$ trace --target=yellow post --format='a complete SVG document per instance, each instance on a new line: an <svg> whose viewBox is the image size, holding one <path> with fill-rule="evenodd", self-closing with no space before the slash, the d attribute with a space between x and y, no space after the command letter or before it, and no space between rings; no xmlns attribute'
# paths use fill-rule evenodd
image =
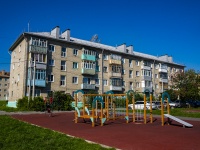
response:
<svg viewBox="0 0 200 150"><path fill-rule="evenodd" d="M129 117L128 102L128 96L126 96L126 116ZM126 122L127 123L130 121L127 119Z"/></svg>
<svg viewBox="0 0 200 150"><path fill-rule="evenodd" d="M146 94L144 94L144 124L146 124Z"/></svg>
<svg viewBox="0 0 200 150"><path fill-rule="evenodd" d="M132 98L133 108L133 122L135 122L135 99L134 94Z"/></svg>
<svg viewBox="0 0 200 150"><path fill-rule="evenodd" d="M162 126L164 126L164 105L163 107L162 97L161 100L161 118Z"/></svg>
<svg viewBox="0 0 200 150"><path fill-rule="evenodd" d="M152 94L150 94L150 122L153 123L152 108Z"/></svg>

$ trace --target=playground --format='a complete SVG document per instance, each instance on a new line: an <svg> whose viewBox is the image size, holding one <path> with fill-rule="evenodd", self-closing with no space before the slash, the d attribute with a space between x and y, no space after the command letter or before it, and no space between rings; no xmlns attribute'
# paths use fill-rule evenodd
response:
<svg viewBox="0 0 200 150"><path fill-rule="evenodd" d="M72 136L85 139L86 140L105 145L119 149L125 149L129 150L134 149L192 149L199 149L200 145L198 141L200 137L200 119L194 120L186 118L181 119L170 115L169 105L165 111L163 105L161 107L161 114L156 116L152 115L152 108L147 115L145 106L146 100L146 94L144 94L144 110L138 112L136 109L129 110L128 103L130 103L130 99L128 99L128 94L132 93L131 100L134 107L134 92L130 91L126 94L115 94L111 93L101 94L84 94L80 90L75 93L75 100L74 104L75 110L71 112L47 112L40 114L12 115L12 117L32 124L53 130ZM163 93L161 101L161 105L166 99L169 103L170 97L167 93ZM78 93L82 93L81 98L78 98ZM152 97L150 93L150 104L152 101Z"/></svg>

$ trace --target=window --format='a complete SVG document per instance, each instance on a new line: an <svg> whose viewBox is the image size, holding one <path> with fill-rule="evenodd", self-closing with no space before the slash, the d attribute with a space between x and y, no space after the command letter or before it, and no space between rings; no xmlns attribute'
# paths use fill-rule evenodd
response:
<svg viewBox="0 0 200 150"><path fill-rule="evenodd" d="M133 68L131 67L133 67L132 60L129 60L129 67Z"/></svg>
<svg viewBox="0 0 200 150"><path fill-rule="evenodd" d="M145 80L145 87L151 87L151 81L149 81Z"/></svg>
<svg viewBox="0 0 200 150"><path fill-rule="evenodd" d="M76 56L78 55L78 50L77 49L73 49L73 55L77 55Z"/></svg>
<svg viewBox="0 0 200 150"><path fill-rule="evenodd" d="M125 64L125 58L122 58L122 63Z"/></svg>
<svg viewBox="0 0 200 150"><path fill-rule="evenodd" d="M99 65L96 65L96 71L99 72L100 70L100 69Z"/></svg>
<svg viewBox="0 0 200 150"><path fill-rule="evenodd" d="M35 96L40 96L41 90L39 89L35 89Z"/></svg>
<svg viewBox="0 0 200 150"><path fill-rule="evenodd" d="M158 78L158 74L155 74L155 78Z"/></svg>
<svg viewBox="0 0 200 150"><path fill-rule="evenodd" d="M100 80L99 79L95 79L95 83L96 85L100 85Z"/></svg>
<svg viewBox="0 0 200 150"><path fill-rule="evenodd" d="M139 61L136 60L135 62L136 66L139 66Z"/></svg>
<svg viewBox="0 0 200 150"><path fill-rule="evenodd" d="M78 82L78 77L72 77L72 83L77 84Z"/></svg>
<svg viewBox="0 0 200 150"><path fill-rule="evenodd" d="M64 47L62 47L61 53L61 57L66 57L66 48Z"/></svg>
<svg viewBox="0 0 200 150"><path fill-rule="evenodd" d="M46 70L41 70L37 69L35 75L35 79L38 80L45 80L46 78L45 79L46 75Z"/></svg>
<svg viewBox="0 0 200 150"><path fill-rule="evenodd" d="M90 78L84 77L83 79L83 83L88 84L90 84L90 80L91 82Z"/></svg>
<svg viewBox="0 0 200 150"><path fill-rule="evenodd" d="M53 45L49 45L49 51L54 52L55 52L55 46Z"/></svg>
<svg viewBox="0 0 200 150"><path fill-rule="evenodd" d="M54 66L55 64L54 65L54 60L53 59L49 59L49 66Z"/></svg>
<svg viewBox="0 0 200 150"><path fill-rule="evenodd" d="M114 86L122 86L122 80L119 78L113 78L109 81L111 81L111 85Z"/></svg>
<svg viewBox="0 0 200 150"><path fill-rule="evenodd" d="M20 74L18 74L17 79L18 82L20 79Z"/></svg>
<svg viewBox="0 0 200 150"><path fill-rule="evenodd" d="M87 55L91 55L95 56L95 54L98 59L99 57L99 53L96 53L95 51L84 49L83 54Z"/></svg>
<svg viewBox="0 0 200 150"><path fill-rule="evenodd" d="M142 76L147 76L151 77L151 71L149 70L144 70L146 69L142 70Z"/></svg>
<svg viewBox="0 0 200 150"><path fill-rule="evenodd" d="M74 70L76 68L78 68L78 63L77 62L73 62L73 66Z"/></svg>
<svg viewBox="0 0 200 150"><path fill-rule="evenodd" d="M103 80L103 85L105 86L109 85L108 84L107 80Z"/></svg>
<svg viewBox="0 0 200 150"><path fill-rule="evenodd" d="M130 90L133 90L133 84L134 83L130 82Z"/></svg>
<svg viewBox="0 0 200 150"><path fill-rule="evenodd" d="M113 65L112 68L112 72L117 73L121 73L121 66L117 65Z"/></svg>
<svg viewBox="0 0 200 150"><path fill-rule="evenodd" d="M54 75L50 74L52 75L48 75L48 82L54 82Z"/></svg>
<svg viewBox="0 0 200 150"><path fill-rule="evenodd" d="M129 78L133 78L133 71L131 70L129 70Z"/></svg>
<svg viewBox="0 0 200 150"><path fill-rule="evenodd" d="M122 86L126 87L124 86L126 86L126 82L124 80L122 83Z"/></svg>
<svg viewBox="0 0 200 150"><path fill-rule="evenodd" d="M126 74L125 69L124 69L122 73L122 74Z"/></svg>
<svg viewBox="0 0 200 150"><path fill-rule="evenodd" d="M61 71L66 71L66 61L61 61Z"/></svg>
<svg viewBox="0 0 200 150"><path fill-rule="evenodd" d="M108 55L104 54L103 57L104 60L108 60Z"/></svg>
<svg viewBox="0 0 200 150"><path fill-rule="evenodd" d="M34 59L36 62L40 62L44 63L45 61L45 54L34 54Z"/></svg>
<svg viewBox="0 0 200 150"><path fill-rule="evenodd" d="M82 68L89 69L95 69L95 64L96 66L95 62L91 61L83 61L82 64Z"/></svg>
<svg viewBox="0 0 200 150"><path fill-rule="evenodd" d="M103 68L103 72L108 72L107 69L107 67L105 65Z"/></svg>
<svg viewBox="0 0 200 150"><path fill-rule="evenodd" d="M60 80L60 84L61 86L65 86L65 81L66 83L65 79L66 81L66 77L62 75L61 74Z"/></svg>
<svg viewBox="0 0 200 150"><path fill-rule="evenodd" d="M136 76L140 76L139 71L136 71Z"/></svg>
<svg viewBox="0 0 200 150"><path fill-rule="evenodd" d="M157 83L156 85L155 83L155 88L158 89L159 88Z"/></svg>
<svg viewBox="0 0 200 150"><path fill-rule="evenodd" d="M136 82L136 88L139 88L140 87L140 83L138 82Z"/></svg>
<svg viewBox="0 0 200 150"><path fill-rule="evenodd" d="M130 50L126 49L126 53L129 53L129 51Z"/></svg>

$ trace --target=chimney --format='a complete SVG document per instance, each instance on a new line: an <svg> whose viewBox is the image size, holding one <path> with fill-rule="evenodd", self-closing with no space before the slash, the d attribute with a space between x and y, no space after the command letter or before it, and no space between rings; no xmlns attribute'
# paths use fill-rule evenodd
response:
<svg viewBox="0 0 200 150"><path fill-rule="evenodd" d="M70 41L70 29L65 30L62 34L62 38L63 37L68 41Z"/></svg>
<svg viewBox="0 0 200 150"><path fill-rule="evenodd" d="M121 52L126 52L126 44L125 43L119 46L117 46L117 50Z"/></svg>
<svg viewBox="0 0 200 150"><path fill-rule="evenodd" d="M126 46L127 52L127 53L132 54L133 54L133 46L131 45L127 47Z"/></svg>
<svg viewBox="0 0 200 150"><path fill-rule="evenodd" d="M51 36L52 34L55 38L59 38L60 31L60 27L58 26L55 27L55 28L51 30Z"/></svg>

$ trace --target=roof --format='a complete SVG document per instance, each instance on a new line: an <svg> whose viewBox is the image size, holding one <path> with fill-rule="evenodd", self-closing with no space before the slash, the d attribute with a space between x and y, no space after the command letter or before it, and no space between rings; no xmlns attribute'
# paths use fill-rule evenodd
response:
<svg viewBox="0 0 200 150"><path fill-rule="evenodd" d="M76 38L72 37L70 37L70 41L67 40L67 39L60 37L61 38L56 38L56 37L50 34L50 32L25 32L19 37L11 47L10 50L12 50L16 45L16 43L22 39L24 35L30 35L39 36L44 38L48 38L56 40L58 40L70 43L75 44L83 45L95 48L97 48L112 51L119 53L127 54L128 53L122 52L121 53L118 49L117 51L117 47L107 45L99 43L89 41ZM152 60L170 64L176 65L184 67L186 66L177 63L163 60L163 58L147 54L135 51L133 51L133 54L128 54L131 55L132 55L136 57L139 57Z"/></svg>

